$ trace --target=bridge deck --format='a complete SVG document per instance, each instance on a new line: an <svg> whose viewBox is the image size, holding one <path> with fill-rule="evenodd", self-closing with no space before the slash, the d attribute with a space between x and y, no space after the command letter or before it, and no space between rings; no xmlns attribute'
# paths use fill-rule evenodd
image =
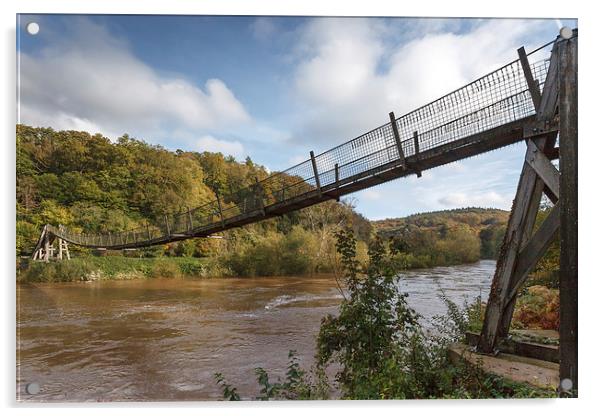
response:
<svg viewBox="0 0 602 416"><path fill-rule="evenodd" d="M204 237L215 233L284 214L377 185L382 183L506 146L522 140L536 125L535 110L524 74L518 59L444 96L397 119L391 114L391 122L314 157L313 152L309 159L283 172L278 172L235 194L223 196L207 204L185 212L166 216L161 224L117 233L87 235L50 225L46 227L48 234L81 246L112 249L139 248L197 237ZM550 62L543 60L530 65L539 87L544 85ZM543 46L530 54L540 51Z"/></svg>

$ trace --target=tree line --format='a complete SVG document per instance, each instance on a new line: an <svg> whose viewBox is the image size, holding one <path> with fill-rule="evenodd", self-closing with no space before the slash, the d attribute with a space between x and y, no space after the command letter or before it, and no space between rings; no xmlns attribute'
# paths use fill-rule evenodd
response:
<svg viewBox="0 0 602 416"><path fill-rule="evenodd" d="M17 224L17 256L28 256L33 250L44 224L63 225L82 233L113 233L160 222L166 214L184 211L216 199L216 195L233 195L267 177L269 171L248 157L240 163L234 157L212 152L171 151L125 134L114 142L99 134L92 135L81 131L58 131L17 124ZM329 270L329 259L333 254L332 229L344 225L352 227L360 241L367 241L372 231L370 222L354 210L351 204L332 201L238 229L226 231L223 240L198 238L145 249L130 255L150 257L215 257L221 267L237 275L310 273ZM73 247L76 253L89 254L89 249Z"/></svg>

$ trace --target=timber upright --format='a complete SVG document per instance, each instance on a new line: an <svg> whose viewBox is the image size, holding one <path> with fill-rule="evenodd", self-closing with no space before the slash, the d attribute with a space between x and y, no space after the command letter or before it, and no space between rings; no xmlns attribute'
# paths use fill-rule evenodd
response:
<svg viewBox="0 0 602 416"><path fill-rule="evenodd" d="M560 345L559 349L560 379L559 391L563 396L577 397L577 122L577 30L563 28L553 47L544 89L540 91L539 85L533 77L527 56L523 48L518 50L519 58L537 115L536 120L524 133L527 150L516 194L493 280L482 330L477 349L481 353L496 354L499 343L507 338L517 296L529 273L536 265L556 236L560 233ZM543 193L555 204L543 223L533 232L536 217ZM559 171L550 161L559 157Z"/></svg>
<svg viewBox="0 0 602 416"><path fill-rule="evenodd" d="M49 225L46 225L43 229L40 237L33 253L32 259L35 260L47 262L54 258L61 260L65 259L70 260L70 255L67 241L49 232ZM62 231L63 227L59 225L59 230ZM56 242L58 247L55 248L54 243Z"/></svg>

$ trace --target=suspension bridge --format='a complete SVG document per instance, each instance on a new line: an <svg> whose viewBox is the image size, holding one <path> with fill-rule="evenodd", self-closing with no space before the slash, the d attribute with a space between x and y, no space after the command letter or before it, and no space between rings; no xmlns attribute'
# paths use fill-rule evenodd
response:
<svg viewBox="0 0 602 416"><path fill-rule="evenodd" d="M83 234L59 225L45 225L33 254L33 260L48 261L53 258L69 258L68 243L91 248L116 250L140 248L211 235L233 228L281 215L409 175L421 176L423 171L523 141L527 144L526 156L491 289L484 325L476 346L481 353L497 352L499 340L507 338L517 293L528 275L559 232L561 246L560 275L560 381L575 389L577 377L577 52L577 30L565 30L557 39L528 53L520 47L517 59L438 99L400 117L390 113L388 122L347 142L317 155L312 150L307 160L281 172L277 172L247 188L231 195L218 195L214 201L186 211L166 215L159 223L117 233ZM535 219L543 193L555 204L545 221L534 231ZM560 159L559 169L550 161Z"/></svg>

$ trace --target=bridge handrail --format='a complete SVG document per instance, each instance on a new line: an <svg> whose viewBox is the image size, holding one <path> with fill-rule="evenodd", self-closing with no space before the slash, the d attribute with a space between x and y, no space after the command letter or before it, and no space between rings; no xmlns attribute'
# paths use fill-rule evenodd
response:
<svg viewBox="0 0 602 416"><path fill-rule="evenodd" d="M171 236L182 234L193 234L241 215L245 215L316 191L319 183L321 188L335 184L336 179L344 180L364 171L387 165L399 159L399 153L392 123L389 122L315 156L318 175L314 173L311 157L281 172L276 172L252 186L184 212L166 215L160 223L118 232L88 235L49 225L48 232L78 245L94 247L107 247L160 242ZM411 156L477 133L528 117L535 112L523 71L517 59L437 99L395 119L404 157ZM549 64L549 60L541 60L530 64L533 75L543 89ZM531 55L550 45L551 41L529 53Z"/></svg>

